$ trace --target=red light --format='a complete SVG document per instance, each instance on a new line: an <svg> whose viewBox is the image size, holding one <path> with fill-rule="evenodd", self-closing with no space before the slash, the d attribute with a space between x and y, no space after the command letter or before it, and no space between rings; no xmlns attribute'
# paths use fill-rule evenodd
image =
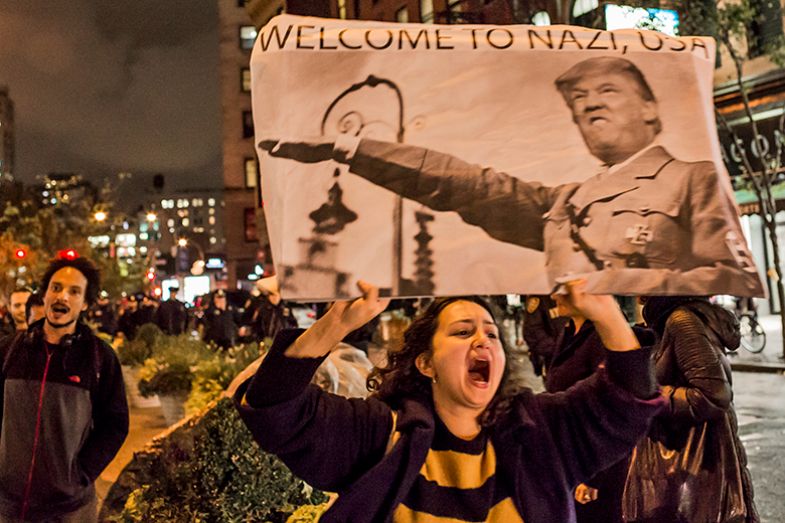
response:
<svg viewBox="0 0 785 523"><path fill-rule="evenodd" d="M152 282L155 278L156 277L154 269L153 270L152 268L147 271L146 276L147 279Z"/></svg>
<svg viewBox="0 0 785 523"><path fill-rule="evenodd" d="M16 249L14 255L17 259L21 259L20 260L25 258L27 253L26 252L24 249L20 248L18 249Z"/></svg>
<svg viewBox="0 0 785 523"><path fill-rule="evenodd" d="M59 250L58 257L61 258L71 260L75 260L78 256L78 252L73 249L65 249L60 251Z"/></svg>

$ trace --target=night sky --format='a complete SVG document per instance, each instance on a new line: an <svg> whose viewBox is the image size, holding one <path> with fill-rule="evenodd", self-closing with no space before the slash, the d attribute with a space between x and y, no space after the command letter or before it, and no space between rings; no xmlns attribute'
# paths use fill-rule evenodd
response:
<svg viewBox="0 0 785 523"><path fill-rule="evenodd" d="M8 86L15 107L16 149L14 176L28 183L49 172L77 172L94 181L121 171L132 173L138 184L147 184L152 173L165 173L167 188L220 187L220 105L218 75L218 29L216 0L0 0L0 83Z"/></svg>

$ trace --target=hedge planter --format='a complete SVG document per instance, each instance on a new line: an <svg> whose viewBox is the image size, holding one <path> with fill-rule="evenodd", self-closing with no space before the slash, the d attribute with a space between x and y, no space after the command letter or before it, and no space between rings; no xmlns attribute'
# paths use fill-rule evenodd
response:
<svg viewBox="0 0 785 523"><path fill-rule="evenodd" d="M122 367L122 373L125 385L129 406L137 408L153 408L161 406L158 396L146 397L142 396L139 391L139 367L135 367L124 365Z"/></svg>
<svg viewBox="0 0 785 523"><path fill-rule="evenodd" d="M160 400L161 409L166 422L169 426L173 425L185 417L185 405L188 395L185 391L180 393L160 394L156 397Z"/></svg>
<svg viewBox="0 0 785 523"><path fill-rule="evenodd" d="M199 414L181 422L153 440L146 448L137 452L110 489L102 505L99 521L112 521L142 523L245 522L262 522L283 523L301 505L320 505L328 498L322 493L311 489L298 479L274 456L261 451L240 418L230 399L224 397ZM309 521L301 518L315 511L315 506L301 511L295 521Z"/></svg>

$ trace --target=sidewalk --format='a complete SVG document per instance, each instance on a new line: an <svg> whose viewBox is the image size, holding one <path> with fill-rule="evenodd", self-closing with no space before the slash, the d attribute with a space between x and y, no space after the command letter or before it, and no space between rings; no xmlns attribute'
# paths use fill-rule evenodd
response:
<svg viewBox="0 0 785 523"><path fill-rule="evenodd" d="M133 458L134 453L142 449L157 435L167 429L167 425L164 419L160 407L142 408L130 407L129 434L123 445L114 459L102 473L96 482L96 491L100 505L112 485L124 468Z"/></svg>
<svg viewBox="0 0 785 523"><path fill-rule="evenodd" d="M758 354L753 354L741 347L734 353L728 355L733 371L758 372L785 373L785 360L781 359L783 352L783 335L779 315L761 315L758 319L766 334L766 344L764 350Z"/></svg>

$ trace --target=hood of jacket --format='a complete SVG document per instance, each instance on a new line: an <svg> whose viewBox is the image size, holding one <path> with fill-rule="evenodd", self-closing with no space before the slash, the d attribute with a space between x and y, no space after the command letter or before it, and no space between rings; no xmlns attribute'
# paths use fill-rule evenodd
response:
<svg viewBox="0 0 785 523"><path fill-rule="evenodd" d="M710 330L714 332L720 342L729 350L735 350L739 347L741 339L738 320L733 313L718 305L711 303L704 297L689 297L655 296L647 299L643 310L644 320L656 331L658 335L662 336L667 319L676 308L683 307L696 314Z"/></svg>

